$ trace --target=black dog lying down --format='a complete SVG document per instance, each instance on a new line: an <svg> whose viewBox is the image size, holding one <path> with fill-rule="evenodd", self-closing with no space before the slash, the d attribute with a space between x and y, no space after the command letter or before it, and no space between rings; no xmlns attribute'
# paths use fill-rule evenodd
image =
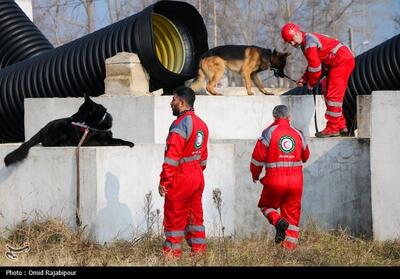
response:
<svg viewBox="0 0 400 279"><path fill-rule="evenodd" d="M133 148L134 143L120 139L113 138L111 130L112 124L112 117L103 105L93 102L89 97L85 95L85 101L80 107L77 113L68 118L58 119L50 122L29 140L21 145L21 146L7 155L4 160L6 167L27 157L30 148L35 145L40 143L44 146L48 147L55 146L77 146L82 137L87 127L89 132L82 146L118 146L125 145Z"/></svg>

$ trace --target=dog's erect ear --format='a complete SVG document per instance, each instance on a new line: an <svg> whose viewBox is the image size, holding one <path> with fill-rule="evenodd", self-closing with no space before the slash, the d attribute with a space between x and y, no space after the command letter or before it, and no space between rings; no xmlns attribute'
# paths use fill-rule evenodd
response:
<svg viewBox="0 0 400 279"><path fill-rule="evenodd" d="M277 52L275 48L273 51L273 56L276 56L277 54Z"/></svg>

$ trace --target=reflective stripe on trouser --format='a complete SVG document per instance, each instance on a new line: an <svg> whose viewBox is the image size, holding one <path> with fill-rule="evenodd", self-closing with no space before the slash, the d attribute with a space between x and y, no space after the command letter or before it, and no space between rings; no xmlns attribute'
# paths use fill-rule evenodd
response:
<svg viewBox="0 0 400 279"><path fill-rule="evenodd" d="M192 169L190 166L186 166L184 170L180 170L178 166L178 174L173 184L169 189L165 197L164 212L164 229L166 233L166 243L179 244L183 241L183 236L191 238L192 247L192 251L203 249L204 252L206 246L198 239L205 239L205 232L200 227L204 228L203 223L202 195L204 188L204 179L200 164L194 164ZM168 247L168 245L163 248L164 251L172 251L175 256L179 256L181 253L180 247L176 245L176 247ZM177 234L182 234L178 236Z"/></svg>
<svg viewBox="0 0 400 279"><path fill-rule="evenodd" d="M271 224L275 226L280 217L282 217L286 219L291 225L298 226L300 220L302 191L303 187L303 177L302 173L295 175L287 175L282 174L268 175L264 178L260 180L264 186L261 195L258 206ZM278 208L280 209L280 215L274 210Z"/></svg>
<svg viewBox="0 0 400 279"><path fill-rule="evenodd" d="M163 250L164 254L168 254L170 253L174 256L180 257L182 250L181 243L184 235L184 231L169 231L165 230L165 236L166 238L163 246Z"/></svg>
<svg viewBox="0 0 400 279"><path fill-rule="evenodd" d="M205 227L202 225L189 225L186 227L185 234L185 238L187 242L191 248L192 252L196 253L199 252L204 252L206 249L206 242Z"/></svg>
<svg viewBox="0 0 400 279"><path fill-rule="evenodd" d="M293 250L297 248L298 241L299 235L299 227L295 226L296 225L289 224L289 226L287 230L286 231L286 235L284 240L281 245L285 248L289 250Z"/></svg>
<svg viewBox="0 0 400 279"><path fill-rule="evenodd" d="M260 209L263 214L271 224L275 226L278 221L281 217L281 216L276 209L273 208L263 207L261 208Z"/></svg>
<svg viewBox="0 0 400 279"><path fill-rule="evenodd" d="M337 100L333 99L328 99L326 96L325 100L326 106L325 118L327 119L327 129L329 132L332 131L336 132L346 127L346 121L343 114L342 109L342 103L340 102L344 99Z"/></svg>
<svg viewBox="0 0 400 279"><path fill-rule="evenodd" d="M327 129L335 132L340 130L346 127L346 121L342 112L342 106L337 105L343 102L349 77L354 69L355 63L354 57L348 49L343 47L338 50L338 54L335 59L338 66L331 67L328 72L327 79L326 77L327 91L325 96L327 108L325 115L326 120L327 118Z"/></svg>

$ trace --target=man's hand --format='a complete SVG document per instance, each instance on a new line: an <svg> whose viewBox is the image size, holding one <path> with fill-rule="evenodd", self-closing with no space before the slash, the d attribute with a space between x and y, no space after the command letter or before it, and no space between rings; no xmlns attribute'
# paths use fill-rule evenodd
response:
<svg viewBox="0 0 400 279"><path fill-rule="evenodd" d="M160 185L159 186L159 193L161 197L164 197L167 192L167 190L164 186Z"/></svg>
<svg viewBox="0 0 400 279"><path fill-rule="evenodd" d="M300 87L304 86L305 82L303 78L300 78L296 83L297 86Z"/></svg>

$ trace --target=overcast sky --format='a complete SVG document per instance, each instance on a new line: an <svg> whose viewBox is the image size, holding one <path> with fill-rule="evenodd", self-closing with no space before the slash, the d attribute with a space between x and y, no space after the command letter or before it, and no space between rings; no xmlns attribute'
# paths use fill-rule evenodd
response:
<svg viewBox="0 0 400 279"><path fill-rule="evenodd" d="M400 33L399 27L390 19L396 15L400 15L400 0L392 0L388 4L384 4L372 5L368 8L369 12L369 16L359 19L365 22L364 25L367 28L373 28L373 34L372 38L368 40L370 44L362 46L362 42L366 40L363 38L362 34L354 34L354 40L357 53L367 50L387 40Z"/></svg>

